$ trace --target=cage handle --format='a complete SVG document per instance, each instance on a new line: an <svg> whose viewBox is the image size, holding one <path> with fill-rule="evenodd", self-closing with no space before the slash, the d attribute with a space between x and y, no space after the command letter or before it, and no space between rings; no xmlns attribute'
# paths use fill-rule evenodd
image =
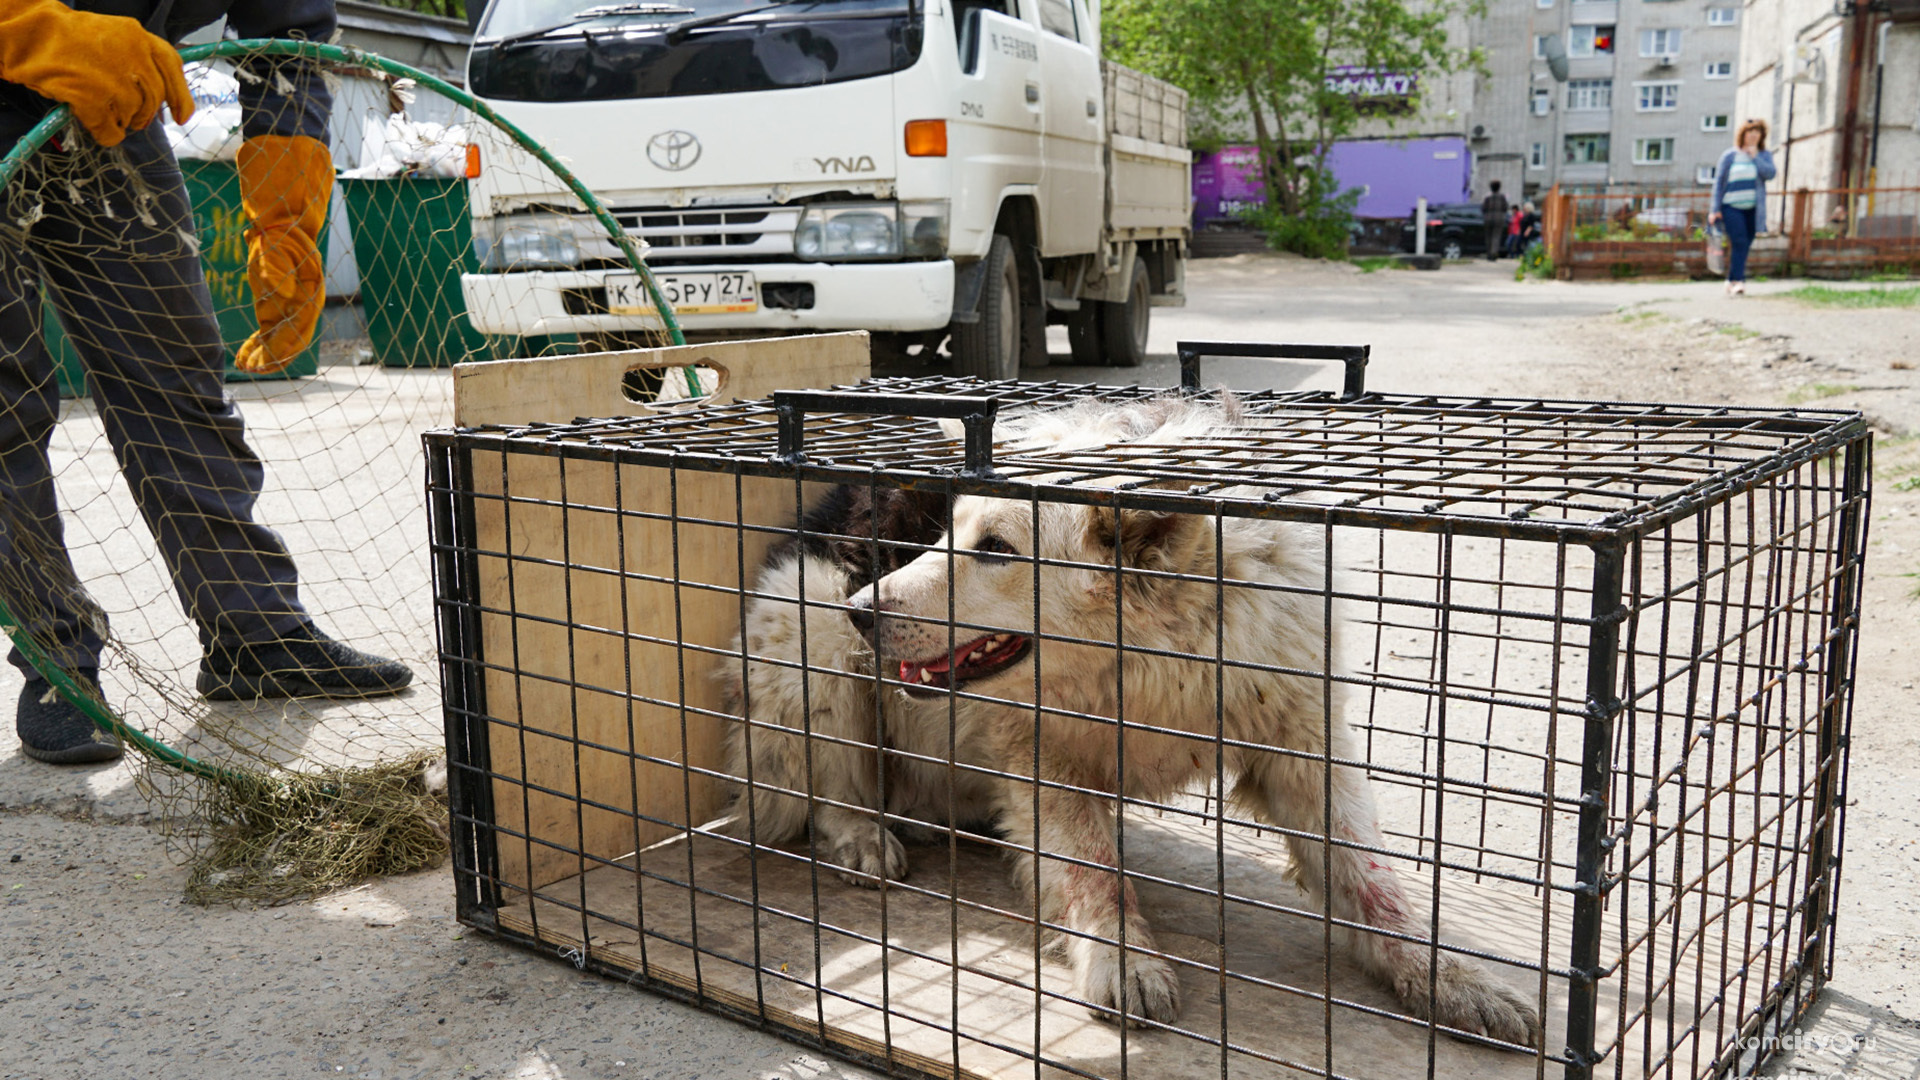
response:
<svg viewBox="0 0 1920 1080"><path fill-rule="evenodd" d="M992 458L992 432L999 401L989 396L954 395L877 394L828 391L776 390L772 396L778 422L777 460L788 465L804 462L804 418L808 411L959 420L964 427L965 448L962 475L972 478L994 478Z"/></svg>
<svg viewBox="0 0 1920 1080"><path fill-rule="evenodd" d="M1195 391L1200 390L1200 359L1204 356L1339 361L1345 364L1344 384L1340 400L1352 400L1365 395L1365 372L1370 354L1370 345L1322 345L1254 342L1204 341L1179 341L1177 346L1182 390Z"/></svg>

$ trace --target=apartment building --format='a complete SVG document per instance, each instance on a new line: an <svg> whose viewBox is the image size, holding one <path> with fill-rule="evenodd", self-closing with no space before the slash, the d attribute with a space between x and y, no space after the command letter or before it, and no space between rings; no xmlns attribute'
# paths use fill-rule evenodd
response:
<svg viewBox="0 0 1920 1080"><path fill-rule="evenodd" d="M1772 127L1776 162L1782 173L1774 190L1920 186L1920 2L1910 0L1749 0L1743 12L1737 115L1766 119Z"/></svg>
<svg viewBox="0 0 1920 1080"><path fill-rule="evenodd" d="M1525 58L1524 187L1530 194L1558 184L1569 190L1676 188L1711 184L1718 156L1731 141L1735 120L1741 24L1747 13L1740 0L1495 0L1496 7L1523 5L1529 9L1522 54ZM1510 54L1492 65L1503 77L1521 67ZM1549 58L1564 51L1566 79L1560 81Z"/></svg>

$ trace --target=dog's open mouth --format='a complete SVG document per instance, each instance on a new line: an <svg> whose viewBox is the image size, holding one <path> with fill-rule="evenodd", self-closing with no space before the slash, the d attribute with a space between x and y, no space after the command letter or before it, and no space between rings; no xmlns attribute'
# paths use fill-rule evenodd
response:
<svg viewBox="0 0 1920 1080"><path fill-rule="evenodd" d="M955 646L951 653L920 661L900 661L899 676L909 694L928 696L1011 667L1025 657L1030 648L1030 639L1016 634L1002 633L989 635Z"/></svg>

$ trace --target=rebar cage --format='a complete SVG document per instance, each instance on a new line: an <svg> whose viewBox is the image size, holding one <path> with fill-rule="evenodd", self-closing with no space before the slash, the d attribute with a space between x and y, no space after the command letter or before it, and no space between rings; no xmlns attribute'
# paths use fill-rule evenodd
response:
<svg viewBox="0 0 1920 1080"><path fill-rule="evenodd" d="M1830 412L1366 394L1362 350L1309 353L1350 363L1346 393L1199 391L1201 353L1301 354L1282 347L1184 346L1185 391L905 377L648 418L430 433L427 448L460 918L469 925L895 1074L948 1076L1712 1076L1752 1074L1831 972L1871 442L1859 415ZM850 857L832 822L904 839L904 878ZM1290 577L1228 555L1275 539L1302 555ZM934 658L894 666L889 626L943 642ZM963 680L989 643L1023 651L1006 674ZM1107 415L1134 433L1044 437L1049 416L1097 430ZM998 513L1028 528L991 547L966 532ZM912 499L919 519L822 512ZM912 611L900 574L946 583ZM1082 609L1083 591L1106 612L1099 626L1042 613ZM1277 722L1232 687L1287 696ZM1132 437L1188 407L1207 422ZM1018 619L977 614L1020 590ZM1244 610L1293 621L1254 635ZM1200 700L1197 721L1166 712L1168 700ZM1153 974L1172 981L1178 1004L1154 999ZM1154 687L1154 672L1181 671L1179 692Z"/></svg>

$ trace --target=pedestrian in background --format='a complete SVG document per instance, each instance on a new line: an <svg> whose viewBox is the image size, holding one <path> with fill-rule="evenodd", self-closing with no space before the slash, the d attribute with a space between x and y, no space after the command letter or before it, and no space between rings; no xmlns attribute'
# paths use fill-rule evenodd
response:
<svg viewBox="0 0 1920 1080"><path fill-rule="evenodd" d="M1709 222L1721 224L1727 234L1728 250L1726 293L1730 295L1744 295L1748 254L1755 236L1766 230L1766 181L1776 177L1775 164L1765 144L1769 129L1765 120L1753 119L1742 124L1737 133L1734 146L1723 152L1716 169L1710 205Z"/></svg>
<svg viewBox="0 0 1920 1080"><path fill-rule="evenodd" d="M1481 204L1485 234L1485 255L1490 262L1500 257L1502 241L1507 231L1509 202L1501 192L1501 181L1495 180L1489 183L1489 193L1483 200Z"/></svg>

